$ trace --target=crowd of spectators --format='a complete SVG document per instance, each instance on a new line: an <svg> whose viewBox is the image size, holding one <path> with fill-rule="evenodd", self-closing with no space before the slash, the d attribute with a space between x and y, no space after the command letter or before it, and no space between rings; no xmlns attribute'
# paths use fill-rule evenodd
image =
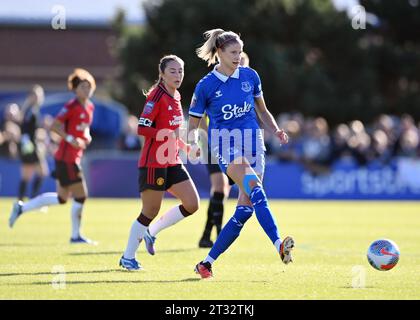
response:
<svg viewBox="0 0 420 320"><path fill-rule="evenodd" d="M19 159L19 148L21 139L22 111L22 107L15 103L10 103L0 109L3 113L0 119L0 157L8 159ZM126 124L118 140L113 142L114 149L118 149L126 152L131 151L140 152L142 145L142 138L138 136L137 131L138 118L130 114L127 118ZM36 141L37 145L42 146L42 150L46 150L46 154L51 156L55 153L61 138L49 129L54 119L51 115L45 114L40 117L41 120L36 131ZM100 144L92 143L88 151L102 148Z"/></svg>
<svg viewBox="0 0 420 320"><path fill-rule="evenodd" d="M372 123L365 124L358 120L339 124L331 129L326 119L320 117L306 118L299 113L286 113L278 116L277 121L280 127L285 129L291 138L287 145L281 146L270 136L266 135L267 152L270 157L279 161L300 163L313 173L320 174L327 172L336 162L352 162L360 166L371 165L387 165L397 157L420 158L420 123L416 124L412 116L405 114L400 117L382 114Z"/></svg>
<svg viewBox="0 0 420 320"><path fill-rule="evenodd" d="M3 115L2 120L0 123L0 157L10 159L19 159L19 148L21 140L22 111L20 106L15 103L8 103L3 109ZM53 121L53 117L49 115L45 115L42 119L41 123L39 123L36 132L36 143L48 154L53 154L57 147L60 139L58 135L53 133L49 129Z"/></svg>

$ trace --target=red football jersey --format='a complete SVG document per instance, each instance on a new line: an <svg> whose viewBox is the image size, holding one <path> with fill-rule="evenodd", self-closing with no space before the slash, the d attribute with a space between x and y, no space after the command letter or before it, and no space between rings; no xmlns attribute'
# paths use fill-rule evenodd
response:
<svg viewBox="0 0 420 320"><path fill-rule="evenodd" d="M93 118L94 106L92 102L88 102L86 107L82 106L76 98L67 103L61 110L57 116L56 119L64 124L64 129L67 134L87 140L90 139L90 128ZM63 139L62 138L58 149L55 154L55 159L61 161L72 163L80 163L83 153L83 149L77 149Z"/></svg>
<svg viewBox="0 0 420 320"><path fill-rule="evenodd" d="M171 131L175 130L181 126L184 120L181 103L181 96L177 90L174 97L169 94L162 85L159 85L153 89L147 97L143 111L139 119L138 134L145 136L145 142L138 163L138 167L146 167L163 168L183 163L179 157L179 138L175 138L169 134Z"/></svg>

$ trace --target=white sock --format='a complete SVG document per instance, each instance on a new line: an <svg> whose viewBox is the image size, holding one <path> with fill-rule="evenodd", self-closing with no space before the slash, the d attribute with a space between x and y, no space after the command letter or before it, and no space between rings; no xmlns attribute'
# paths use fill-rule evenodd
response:
<svg viewBox="0 0 420 320"><path fill-rule="evenodd" d="M83 204L73 200L73 202L71 210L72 232L72 236L70 236L74 239L78 238L80 235L81 220L83 207Z"/></svg>
<svg viewBox="0 0 420 320"><path fill-rule="evenodd" d="M34 210L40 208L44 206L47 206L59 204L58 198L58 194L53 192L48 192L50 193L44 193L24 203L23 204L22 208L22 212L25 212Z"/></svg>
<svg viewBox="0 0 420 320"><path fill-rule="evenodd" d="M279 238L274 244L274 246L275 246L278 253L280 252L280 247L282 242Z"/></svg>
<svg viewBox="0 0 420 320"><path fill-rule="evenodd" d="M136 220L133 223L131 228L127 246L125 252L124 251L123 257L127 259L131 259L135 258L136 252L139 246L141 240L142 240L147 229L147 226L145 226L140 223Z"/></svg>
<svg viewBox="0 0 420 320"><path fill-rule="evenodd" d="M211 264L213 264L215 260L211 257L208 255L203 261L203 263L208 262Z"/></svg>
<svg viewBox="0 0 420 320"><path fill-rule="evenodd" d="M169 227L170 226L175 224L181 220L185 218L185 217L181 212L179 206L177 206L172 208L162 216L161 216L159 220L149 226L149 231L152 236L154 236L162 230Z"/></svg>

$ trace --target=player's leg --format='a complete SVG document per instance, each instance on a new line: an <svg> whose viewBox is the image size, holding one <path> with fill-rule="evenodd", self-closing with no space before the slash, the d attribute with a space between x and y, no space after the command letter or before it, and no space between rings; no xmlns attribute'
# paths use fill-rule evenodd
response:
<svg viewBox="0 0 420 320"><path fill-rule="evenodd" d="M224 201L228 198L231 187L229 183L228 177L222 172L210 176L210 178L214 187L212 191L212 197L210 200L212 207L212 214L214 223L216 227L217 235L219 235L221 231L222 227L224 210Z"/></svg>
<svg viewBox="0 0 420 320"><path fill-rule="evenodd" d="M21 179L19 185L18 196L18 200L23 201L27 191L27 186L33 175L35 170L34 164L28 163L23 162L21 168Z"/></svg>
<svg viewBox="0 0 420 320"><path fill-rule="evenodd" d="M32 185L31 198L33 198L38 195L43 181L44 179L48 174L48 166L44 158L39 157L39 161L35 164L35 174L34 179Z"/></svg>
<svg viewBox="0 0 420 320"><path fill-rule="evenodd" d="M224 207L224 199L227 198L230 190L230 188L227 176L222 172L217 164L210 164L207 166L217 167L217 170L213 169L209 169L210 175L211 186L209 204L207 212L207 219L204 231L202 236L199 242L199 247L204 248L208 247L208 248L212 247L213 243L210 239L211 235L212 227L216 225L217 235L220 233L223 219Z"/></svg>
<svg viewBox="0 0 420 320"><path fill-rule="evenodd" d="M81 235L81 225L83 214L84 204L88 197L88 192L86 182L81 171L80 170L79 174L82 180L71 184L68 188L72 195L73 199L71 207L71 234L70 243L78 243L93 244L97 244L96 242L89 239Z"/></svg>
<svg viewBox="0 0 420 320"><path fill-rule="evenodd" d="M175 224L196 212L199 207L199 197L195 186L184 166L180 165L168 168L167 183L168 189L166 190L177 198L181 200L181 205L177 205L161 216L161 218L152 224L149 228L147 234L146 232L145 241L146 247L148 252L153 255L155 253L154 244L156 235L162 230L167 228Z"/></svg>
<svg viewBox="0 0 420 320"><path fill-rule="evenodd" d="M223 252L227 250L234 240L238 237L241 230L246 221L250 218L254 208L259 222L279 253L283 262L288 264L291 260L291 256L290 252L294 246L294 242L292 238L286 237L283 242L281 241L275 219L269 208L267 198L263 189L261 179L252 168L246 158L242 158L229 164L227 168L227 173L231 179L233 179L240 189L240 193L236 210L234 215L224 227L222 231L208 255L203 261L196 265L195 271L200 274L202 278L207 278L212 276L212 270L211 265Z"/></svg>
<svg viewBox="0 0 420 320"><path fill-rule="evenodd" d="M244 225L248 220L252 216L254 209L246 193L244 193L240 188L239 193L237 206L234 214L229 220L223 228L206 258L201 262L204 264L212 264L222 253L226 251L239 235Z"/></svg>
<svg viewBox="0 0 420 320"><path fill-rule="evenodd" d="M282 241L281 241L275 217L269 207L268 200L263 187L261 179L248 163L247 159L243 158L242 162L238 164L233 163L229 165L227 171L229 175L238 185L242 192L244 192L249 198L255 211L259 223L274 245L282 260L286 264L292 261L291 252L294 246L294 241L291 237L287 237ZM264 171L260 169L259 171Z"/></svg>
<svg viewBox="0 0 420 320"><path fill-rule="evenodd" d="M56 162L55 176L57 180L57 192L50 192L44 193L26 202L19 201L14 204L10 215L9 222L9 227L12 228L18 218L24 213L36 210L42 207L66 203L70 193L69 188L70 182L67 168L65 163Z"/></svg>
<svg viewBox="0 0 420 320"><path fill-rule="evenodd" d="M150 225L149 229L150 235L155 236L161 231L177 223L187 217L191 215L197 211L199 207L199 198L198 193L192 180L187 180L173 185L170 189L166 190L176 197L181 200L181 204L176 206L172 208L160 217L157 221Z"/></svg>
<svg viewBox="0 0 420 320"><path fill-rule="evenodd" d="M164 194L165 191L146 189L141 192L142 206L143 204L142 210L138 218L133 223L131 227L127 245L123 255L120 260L120 266L121 266L128 270L139 270L141 267L135 258L140 243L144 237L151 222L157 215L160 209Z"/></svg>

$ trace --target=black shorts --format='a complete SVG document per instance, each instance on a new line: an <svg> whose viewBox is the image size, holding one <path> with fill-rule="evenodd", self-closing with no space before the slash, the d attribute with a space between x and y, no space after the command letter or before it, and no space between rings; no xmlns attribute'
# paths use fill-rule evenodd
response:
<svg viewBox="0 0 420 320"><path fill-rule="evenodd" d="M25 164L35 164L40 163L40 162L42 158L40 155L40 153L36 145L33 146L35 146L34 150L30 153L22 153L21 149L21 145L20 143L18 147L19 151L19 154L21 162Z"/></svg>
<svg viewBox="0 0 420 320"><path fill-rule="evenodd" d="M75 163L69 163L61 161L55 160L55 169L51 175L59 182L62 187L66 187L75 183L83 182L84 178L81 166Z"/></svg>
<svg viewBox="0 0 420 320"><path fill-rule="evenodd" d="M210 173L208 174L218 173L222 173L222 171L219 166L218 164L213 164L209 163L207 164L206 164L208 172Z"/></svg>
<svg viewBox="0 0 420 320"><path fill-rule="evenodd" d="M164 168L153 168L143 167L139 168L139 176L138 180L139 186L139 191L141 192L147 189L155 190L160 191L165 191L173 185L190 179L190 175L182 164L177 165Z"/></svg>
<svg viewBox="0 0 420 320"><path fill-rule="evenodd" d="M35 150L34 152L27 154L21 154L20 157L22 163L27 164L35 164L40 163L40 160L37 152Z"/></svg>

